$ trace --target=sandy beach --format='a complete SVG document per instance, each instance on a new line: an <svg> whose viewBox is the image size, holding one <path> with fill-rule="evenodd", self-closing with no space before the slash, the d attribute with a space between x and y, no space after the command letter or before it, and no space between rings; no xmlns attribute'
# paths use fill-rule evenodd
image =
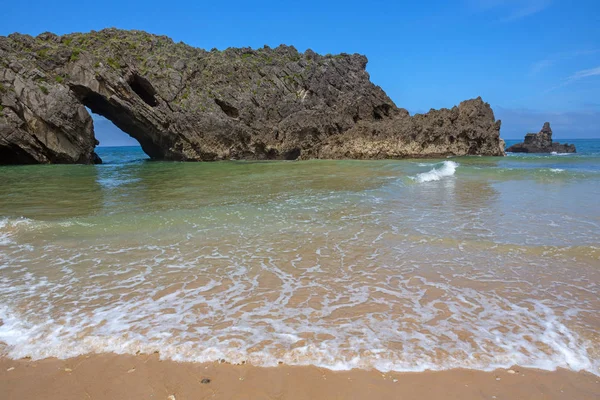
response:
<svg viewBox="0 0 600 400"><path fill-rule="evenodd" d="M48 359L37 361L0 359L0 391L3 400L58 399L64 400L75 399L162 399L167 400L208 399L457 399L597 399L600 395L600 377L584 372L574 372L561 369L552 372L516 367L488 372L460 369L436 372L398 373L382 373L378 371L355 370L338 372L316 367L283 366L268 368L220 363L181 363L160 360L157 354L136 356L104 354L83 356L66 360Z"/></svg>

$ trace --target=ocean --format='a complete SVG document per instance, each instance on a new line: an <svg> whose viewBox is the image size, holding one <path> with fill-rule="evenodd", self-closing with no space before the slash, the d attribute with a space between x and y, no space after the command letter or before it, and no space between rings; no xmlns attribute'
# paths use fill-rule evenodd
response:
<svg viewBox="0 0 600 400"><path fill-rule="evenodd" d="M88 353L159 353L162 359L199 362L220 360L257 365L315 365L336 370L358 368L385 371L414 371L462 368L486 370L517 365L552 370L558 367L600 374L600 140L574 140L578 154L512 155L505 157L458 157L426 160L330 161L295 161L187 163L149 161L139 147L97 148L104 165L0 166L0 355L12 358L66 358Z"/></svg>

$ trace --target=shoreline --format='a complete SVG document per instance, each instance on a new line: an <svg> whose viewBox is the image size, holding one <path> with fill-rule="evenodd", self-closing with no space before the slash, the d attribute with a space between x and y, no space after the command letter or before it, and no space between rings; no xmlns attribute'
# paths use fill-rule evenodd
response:
<svg viewBox="0 0 600 400"><path fill-rule="evenodd" d="M461 369L439 371L383 373L375 370L334 371L314 366L297 366L259 367L246 364L234 365L223 363L195 363L160 360L158 354L121 355L111 354L91 354L63 360L54 358L39 360L0 358L0 390L4 400L55 399L163 399L167 400L198 399L312 399L353 398L386 399L391 398L414 399L531 399L597 399L600 395L600 377L588 372L578 372L562 369L547 371L514 366L510 370L498 369L491 372Z"/></svg>

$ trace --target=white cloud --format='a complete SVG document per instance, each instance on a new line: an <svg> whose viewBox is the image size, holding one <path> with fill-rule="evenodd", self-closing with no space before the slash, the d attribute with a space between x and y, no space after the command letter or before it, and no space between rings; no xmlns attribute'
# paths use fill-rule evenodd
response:
<svg viewBox="0 0 600 400"><path fill-rule="evenodd" d="M500 21L505 22L509 22L525 18L538 13L542 11L551 5L552 0L467 0L468 4L473 8L482 12L494 12L499 15Z"/></svg>
<svg viewBox="0 0 600 400"><path fill-rule="evenodd" d="M519 6L514 9L511 14L501 20L507 22L512 21L524 18L535 14L547 8L551 4L551 0L531 0L527 1L518 1Z"/></svg>
<svg viewBox="0 0 600 400"><path fill-rule="evenodd" d="M536 75L543 70L552 66L556 62L552 59L545 59L537 62L533 64L530 71L530 75Z"/></svg>
<svg viewBox="0 0 600 400"><path fill-rule="evenodd" d="M578 71L568 77L561 83L555 86L550 88L543 93L546 94L555 90L566 86L583 79L600 75L600 66L594 68Z"/></svg>
<svg viewBox="0 0 600 400"><path fill-rule="evenodd" d="M580 50L561 52L549 55L547 58L536 62L531 66L529 75L534 76L546 69L551 67L556 64L560 62L572 59L583 56L591 55L599 53L600 51L599 49L587 49L585 50Z"/></svg>
<svg viewBox="0 0 600 400"><path fill-rule="evenodd" d="M569 77L568 76L567 81L572 82L585 78L600 75L600 66L594 68L578 71Z"/></svg>

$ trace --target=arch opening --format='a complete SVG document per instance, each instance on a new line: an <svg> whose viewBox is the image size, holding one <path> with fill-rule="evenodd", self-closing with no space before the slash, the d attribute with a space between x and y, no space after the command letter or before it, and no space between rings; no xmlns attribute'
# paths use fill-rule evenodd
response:
<svg viewBox="0 0 600 400"><path fill-rule="evenodd" d="M139 142L113 124L112 122L101 115L93 113L89 108L85 107L92 117L94 125L94 132L96 139L99 143L96 147L125 147L140 146Z"/></svg>
<svg viewBox="0 0 600 400"><path fill-rule="evenodd" d="M138 142L144 152L152 159L162 159L163 151L152 141L151 128L144 125L143 121L139 121L131 112L118 104L91 90L87 86L73 85L71 88L73 92L87 109L91 110L92 113L103 117L125 134L130 136L134 140ZM127 142L132 143L132 141Z"/></svg>

